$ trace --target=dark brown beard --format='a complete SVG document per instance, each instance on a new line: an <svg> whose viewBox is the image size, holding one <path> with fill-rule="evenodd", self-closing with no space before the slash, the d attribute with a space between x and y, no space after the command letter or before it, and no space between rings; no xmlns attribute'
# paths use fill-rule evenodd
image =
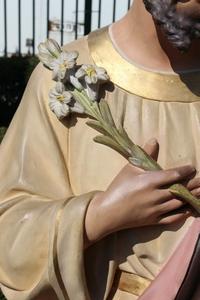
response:
<svg viewBox="0 0 200 300"><path fill-rule="evenodd" d="M188 50L191 45L193 39L200 39L200 20L189 17L181 13L176 11L176 5L177 1L173 0L143 0L146 8L151 14L157 24L161 26L167 36L168 40L176 47L180 50L184 52Z"/></svg>

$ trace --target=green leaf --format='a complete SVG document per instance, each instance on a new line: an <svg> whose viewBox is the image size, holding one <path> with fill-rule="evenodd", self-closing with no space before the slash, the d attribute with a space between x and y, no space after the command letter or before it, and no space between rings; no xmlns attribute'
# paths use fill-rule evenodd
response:
<svg viewBox="0 0 200 300"><path fill-rule="evenodd" d="M135 144L133 142L128 135L121 123L118 125L118 130L121 135L129 146L131 147Z"/></svg>
<svg viewBox="0 0 200 300"><path fill-rule="evenodd" d="M194 207L199 214L200 212L200 199L197 198L193 196L189 190L187 188L180 184L175 184L171 186L170 186L169 190L173 193L172 194L178 197L180 197L187 202L191 204L190 205Z"/></svg>
<svg viewBox="0 0 200 300"><path fill-rule="evenodd" d="M129 159L128 159L130 163L136 167L142 168L143 164L141 160L137 158L133 157L129 157Z"/></svg>
<svg viewBox="0 0 200 300"><path fill-rule="evenodd" d="M93 109L91 105L91 103L90 99L81 92L76 89L75 89L72 91L71 92L77 102L85 109L85 113L89 115L90 117L95 118L96 118L96 113Z"/></svg>
<svg viewBox="0 0 200 300"><path fill-rule="evenodd" d="M129 160L133 165L137 165L136 164L134 163L136 158L137 162L138 167L140 162L140 168L151 171L157 170L161 170L161 168L157 162L149 155L139 146L138 145L134 145L131 149L132 153L132 155L129 159Z"/></svg>
<svg viewBox="0 0 200 300"><path fill-rule="evenodd" d="M118 144L111 138L107 136L96 136L94 139L95 142L106 145L115 150L119 153L121 154L126 158L128 158L130 155L122 146Z"/></svg>
<svg viewBox="0 0 200 300"><path fill-rule="evenodd" d="M105 100L101 100L99 104L99 108L103 119L112 126L115 127L115 125L110 109L107 102Z"/></svg>
<svg viewBox="0 0 200 300"><path fill-rule="evenodd" d="M86 122L87 125L101 133L105 135L109 135L108 134L102 126L100 122L96 120L90 120Z"/></svg>

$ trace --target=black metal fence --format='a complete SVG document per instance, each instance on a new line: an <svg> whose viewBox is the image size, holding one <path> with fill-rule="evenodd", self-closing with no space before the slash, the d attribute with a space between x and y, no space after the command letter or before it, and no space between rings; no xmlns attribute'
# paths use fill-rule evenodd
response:
<svg viewBox="0 0 200 300"><path fill-rule="evenodd" d="M32 31L29 38L26 38L26 46L28 49L29 54L34 55L36 51L36 23L37 15L36 6L41 5L45 5L45 19L42 26L46 28L46 33L43 39L50 36L52 31L57 31L57 38L62 45L65 41L66 30L66 26L73 28L73 32L70 32L70 38L76 39L79 36L88 34L93 29L99 28L108 24L105 24L104 16L106 15L108 20L105 22L110 23L125 14L123 13L129 9L132 0L78 0L30 0L29 3L32 12L30 18L25 26L30 26ZM12 0L0 0L0 10L2 10L0 18L0 28L4 28L4 38L0 39L1 49L1 56L9 56L14 52L20 56L25 53L22 47L22 41L25 37L21 34L23 28L22 23L24 16L24 0L14 0L17 1L16 6L15 17L17 21L14 30L18 38L16 43L15 50L8 50L8 41L13 37L9 36L14 32L8 33L8 25L10 21L10 11L8 8L9 1L14 1ZM51 20L51 7L53 1L56 5L60 7L60 14L58 17L56 22ZM72 25L66 24L65 16L65 12L73 4L74 19L70 21Z"/></svg>
<svg viewBox="0 0 200 300"><path fill-rule="evenodd" d="M124 15L131 4L131 0L39 0L0 0L0 68L2 71L0 74L0 126L8 127L9 124L19 104L30 74L38 62L36 55L37 50L37 45L47 37L52 37L62 44L66 43L88 33L92 30L109 24ZM73 11L70 15L71 19L66 21L66 11L68 11L70 6ZM57 19L54 19L55 12L51 11L56 8ZM10 12L11 4L15 8ZM14 46L10 47L12 41ZM42 13L39 11L42 7ZM27 31L28 26L28 35L26 35ZM38 13L41 15L39 19Z"/></svg>

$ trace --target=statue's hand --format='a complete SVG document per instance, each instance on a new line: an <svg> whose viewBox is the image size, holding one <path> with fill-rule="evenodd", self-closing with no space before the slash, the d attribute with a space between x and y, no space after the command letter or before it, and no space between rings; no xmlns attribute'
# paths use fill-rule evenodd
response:
<svg viewBox="0 0 200 300"><path fill-rule="evenodd" d="M168 170L150 171L145 171L135 167L131 164L127 164L114 179L106 191L98 194L91 202L88 208L85 221L86 235L89 241L93 242L113 232L128 228L140 227L144 226L162 224L168 224L179 221L187 217L192 213L183 205L185 204L182 200L174 198L171 192L165 187L175 183L180 182L191 177L191 175L195 173L195 169L191 166L185 166ZM145 146L145 150L156 159L158 151L158 143L149 143ZM190 186L194 187L194 180L188 183Z"/></svg>
<svg viewBox="0 0 200 300"><path fill-rule="evenodd" d="M200 178L194 178L190 180L185 184L185 185L195 197L199 198L200 196Z"/></svg>

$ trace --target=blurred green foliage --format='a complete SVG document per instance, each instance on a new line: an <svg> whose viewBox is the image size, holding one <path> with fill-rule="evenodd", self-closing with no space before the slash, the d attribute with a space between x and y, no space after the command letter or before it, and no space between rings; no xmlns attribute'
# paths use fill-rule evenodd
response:
<svg viewBox="0 0 200 300"><path fill-rule="evenodd" d="M28 56L24 57L13 56L9 58L3 57L0 58L0 71L1 69L0 76L0 126L8 127L9 124L19 104L21 99L28 80L33 70L39 61L37 57Z"/></svg>
<svg viewBox="0 0 200 300"><path fill-rule="evenodd" d="M2 140L7 128L5 127L0 127L0 144Z"/></svg>
<svg viewBox="0 0 200 300"><path fill-rule="evenodd" d="M2 293L1 292L0 290L0 300L6 300L6 299Z"/></svg>

